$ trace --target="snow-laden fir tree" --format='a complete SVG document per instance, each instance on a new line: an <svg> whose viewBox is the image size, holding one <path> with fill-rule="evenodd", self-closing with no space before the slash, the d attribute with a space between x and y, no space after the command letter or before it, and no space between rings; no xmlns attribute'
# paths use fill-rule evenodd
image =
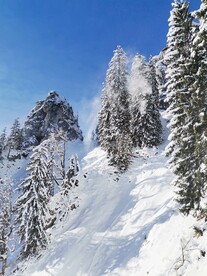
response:
<svg viewBox="0 0 207 276"><path fill-rule="evenodd" d="M0 155L1 157L2 153L6 146L6 128L4 128L4 129L0 136Z"/></svg>
<svg viewBox="0 0 207 276"><path fill-rule="evenodd" d="M166 110L168 108L168 104L166 100L166 65L164 60L164 56L166 49L166 48L162 50L158 56L153 57L153 60L155 64L156 75L156 79L158 84L159 96L159 108L162 109Z"/></svg>
<svg viewBox="0 0 207 276"><path fill-rule="evenodd" d="M98 130L98 139L99 143L104 150L108 151L109 147L110 149L111 140L110 121L110 113L111 115L110 106L111 108L110 103L109 97L103 89L104 96L103 94L102 103L102 107L99 113Z"/></svg>
<svg viewBox="0 0 207 276"><path fill-rule="evenodd" d="M99 116L98 129L99 141L102 148L106 150L110 161L110 165L115 165L121 172L127 169L130 162L131 156L132 144L130 132L130 119L131 119L129 107L130 98L127 86L127 58L125 53L119 45L115 51L114 50L114 55L109 64L109 68L107 71L106 78L103 90L103 96L102 107Z"/></svg>
<svg viewBox="0 0 207 276"><path fill-rule="evenodd" d="M156 70L155 66L155 62L152 57L151 57L149 61L149 82L151 86L152 92L151 94L147 95L148 100L147 103L146 113L148 113L149 117L148 138L146 143L143 143L150 147L159 145L162 141L162 126L160 117L159 106L159 91Z"/></svg>
<svg viewBox="0 0 207 276"><path fill-rule="evenodd" d="M192 19L189 13L189 3L181 1L175 0L173 4L172 3L173 8L169 20L169 29L167 37L167 48L164 59L167 65L166 74L167 81L166 85L167 93L167 100L170 105L168 111L174 117L170 125L172 130L176 129L175 132L177 132L179 126L179 133L182 132L183 125L185 125L185 114L184 109L187 109L189 106L186 101L189 96L186 77L188 73L186 67L189 62L191 33ZM176 133L171 135L171 140L177 141L177 137L178 133ZM172 142L169 147L173 152L174 146L174 142ZM172 138L175 134L175 139Z"/></svg>
<svg viewBox="0 0 207 276"><path fill-rule="evenodd" d="M78 186L78 180L74 178L78 175L78 174L80 170L80 166L78 160L78 156L76 154L71 156L70 161L69 167L66 173L65 177L62 182L61 185L61 191L63 195L68 195L71 188L75 186Z"/></svg>
<svg viewBox="0 0 207 276"><path fill-rule="evenodd" d="M129 88L132 100L131 103L131 112L132 116L130 125L133 144L134 147L138 147L137 146L141 147L142 143L142 136L141 129L140 129L142 117L143 117L146 111L146 95L151 93L151 88L148 81L146 77L149 72L149 68L144 57L138 54L134 57L132 64L130 76L129 81Z"/></svg>
<svg viewBox="0 0 207 276"><path fill-rule="evenodd" d="M22 129L21 129L19 120L20 119L16 118L11 128L11 130L10 134L8 138L8 143L9 149L11 149L20 150L22 147L23 140Z"/></svg>
<svg viewBox="0 0 207 276"><path fill-rule="evenodd" d="M18 233L20 237L22 243L22 247L20 255L20 259L25 259L31 256L37 255L41 250L46 248L49 242L49 238L46 230L51 224L51 220L50 211L48 207L48 203L50 199L51 195L51 180L48 174L48 165L44 157L47 155L47 149L41 144L35 148L34 147L33 153L31 156L30 161L27 168L28 174L26 178L22 182L19 188L20 194L15 204L16 218L16 222L18 225Z"/></svg>
<svg viewBox="0 0 207 276"><path fill-rule="evenodd" d="M11 180L9 179L0 179L0 275L4 276L6 271L7 266L8 254L10 250L9 245L9 239L11 235L13 227L12 222L12 197Z"/></svg>
<svg viewBox="0 0 207 276"><path fill-rule="evenodd" d="M167 49L164 56L164 61L167 66L166 75L167 81L166 85L167 91L167 101L170 105L169 111L174 109L174 105L177 101L177 97L181 95L178 93L176 93L177 89L174 89L174 86L179 87L180 82L183 79L185 60L189 55L189 48L192 22L192 18L189 12L189 3L182 1L175 0L172 5L172 10L170 14L169 23L169 30L167 36ZM180 74L183 78L180 80Z"/></svg>
<svg viewBox="0 0 207 276"><path fill-rule="evenodd" d="M50 192L50 196L54 196L56 186L59 186L58 178L63 177L62 174L64 170L63 165L64 167L65 149L65 144L66 138L63 138L62 134L62 130L58 131L60 132L55 133L51 133L48 138L48 139L45 140L40 144L43 149L44 147L44 151L42 151L42 158L44 159L46 166L47 170L48 184L51 187L48 187Z"/></svg>
<svg viewBox="0 0 207 276"><path fill-rule="evenodd" d="M190 61L188 65L189 74L188 78L189 82L188 85L190 93L190 98L187 100L190 102L190 106L186 111L188 118L187 130L188 134L188 157L189 161L182 165L184 166L188 166L188 174L186 173L185 177L187 180L187 186L180 182L179 189L179 201L182 205L182 210L187 213L192 209L197 210L201 210L205 208L206 200L201 199L206 197L207 181L207 106L207 89L206 85L207 81L207 62L206 64L207 56L207 1L202 1L200 9L193 14L195 16L199 23L197 28L194 28L194 32L192 41L191 50ZM191 151L189 151L190 147Z"/></svg>
<svg viewBox="0 0 207 276"><path fill-rule="evenodd" d="M131 122L131 129L133 144L134 147L146 147L144 146L150 147L158 145L161 141L161 133L162 129L160 120L159 109L159 96L158 85L156 79L156 73L154 65L152 60L150 61L150 65L147 64L145 58L142 56L137 54L134 58L132 65L129 83L129 86L132 97L131 110L132 117Z"/></svg>
<svg viewBox="0 0 207 276"><path fill-rule="evenodd" d="M196 139L195 130L197 114L195 113L199 113L199 106L195 107L194 97L196 92L195 87L195 81L197 78L196 68L198 65L192 56L192 17L189 11L189 3L176 1L174 3L169 22L168 43L168 48L166 57L167 67L167 94L170 105L168 110L171 114L172 118L169 125L171 130L170 143L167 150L172 156L170 162L173 170L176 175L175 183L178 188L177 192L178 196L177 200L180 204L182 213L188 214L193 209L199 209L203 186L202 180L200 183L196 180L196 171L199 165L199 160L200 158L196 149Z"/></svg>
<svg viewBox="0 0 207 276"><path fill-rule="evenodd" d="M65 174L64 178L62 180L60 188L59 195L56 197L61 199L57 203L56 212L59 220L61 221L66 219L70 211L77 208L78 206L78 198L75 193L74 195L74 189L79 186L78 185L79 182L78 177L80 171L80 167L77 155L72 155L70 159L69 167Z"/></svg>

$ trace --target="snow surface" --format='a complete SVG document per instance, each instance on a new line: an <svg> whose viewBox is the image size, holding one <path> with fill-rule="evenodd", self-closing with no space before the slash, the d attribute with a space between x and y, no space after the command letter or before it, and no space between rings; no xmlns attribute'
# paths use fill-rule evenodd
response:
<svg viewBox="0 0 207 276"><path fill-rule="evenodd" d="M176 275L191 276L207 276L206 258L201 257L200 249L207 250L207 238L204 236L197 238L193 230L194 225L200 226L200 222L195 220L192 216L185 217L179 213L175 199L174 188L171 183L174 177L167 165L168 158L163 154L166 146L166 142L158 148L137 150L132 166L125 174L119 175L114 168L108 166L105 153L98 147L89 152L82 160L82 167L79 184L76 193L78 194L80 207L72 211L66 222L59 225L52 233L52 241L47 250L42 252L42 256L27 262L27 268L23 273L18 272L14 275L29 276L99 276L103 275L118 276L142 276L146 275L157 276L172 276ZM77 143L77 148L81 153L81 146ZM168 134L165 132L165 142ZM75 150L75 143L72 148Z"/></svg>

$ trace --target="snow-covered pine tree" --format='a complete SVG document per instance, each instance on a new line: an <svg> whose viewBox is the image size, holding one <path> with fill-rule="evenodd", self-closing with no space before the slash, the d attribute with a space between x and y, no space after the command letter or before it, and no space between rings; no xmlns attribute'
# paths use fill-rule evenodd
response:
<svg viewBox="0 0 207 276"><path fill-rule="evenodd" d="M110 148L111 140L110 121L110 104L109 97L103 88L103 93L104 93L102 101L102 107L99 113L98 130L98 139L99 143L104 150L108 151Z"/></svg>
<svg viewBox="0 0 207 276"><path fill-rule="evenodd" d="M196 118L194 104L192 99L195 92L194 86L193 84L196 76L195 63L192 58L191 54L192 44L192 17L189 11L189 3L176 1L173 4L173 9L169 21L168 44L168 49L165 57L167 65L167 95L170 105L168 110L171 114L172 118L169 125L171 130L170 141L167 152L172 155L170 162L173 170L176 175L175 183L178 188L177 192L178 196L177 200L181 206L180 210L187 215L190 211L190 210L199 208L202 187L195 182L195 174L198 158L195 147L196 143L196 139L194 131L195 119Z"/></svg>
<svg viewBox="0 0 207 276"><path fill-rule="evenodd" d="M4 276L6 271L7 266L8 254L10 250L9 247L9 239L11 235L13 227L12 224L12 196L11 181L8 179L0 179L0 275Z"/></svg>
<svg viewBox="0 0 207 276"><path fill-rule="evenodd" d="M157 78L156 70L154 61L152 57L150 57L149 64L149 82L151 86L152 92L151 94L147 95L147 101L146 114L148 113L149 120L149 124L147 134L148 132L148 137L146 143L143 144L150 147L159 145L162 141L162 126L160 117L159 106L159 92Z"/></svg>
<svg viewBox="0 0 207 276"><path fill-rule="evenodd" d="M68 170L64 172L64 177L61 182L59 191L55 196L54 201L55 199L55 204L53 204L55 207L54 211L56 218L57 222L66 220L70 211L76 209L79 205L78 201L78 197L75 193L74 190L78 185L79 182L78 177L80 170L80 168L77 155L72 155L70 159Z"/></svg>
<svg viewBox="0 0 207 276"><path fill-rule="evenodd" d="M4 128L4 129L0 136L0 155L1 157L2 153L6 146L6 128Z"/></svg>
<svg viewBox="0 0 207 276"><path fill-rule="evenodd" d="M59 186L58 178L63 177L61 172L65 170L61 167L65 165L61 163L64 161L65 155L65 141L61 135L62 135L62 131L60 130L59 132L55 133L51 133L48 138L48 139L45 140L40 144L43 149L44 147L44 151L42 151L42 157L45 161L47 167L48 185L50 185L49 189L50 191L50 196L54 196L56 186Z"/></svg>
<svg viewBox="0 0 207 276"><path fill-rule="evenodd" d="M132 142L130 132L130 119L131 119L129 107L130 98L127 86L127 58L125 53L119 45L115 51L114 50L114 55L109 64L109 68L107 71L105 84L103 90L104 97L103 95L102 107L99 116L98 129L99 141L102 148L107 151L107 154L109 158L111 165L115 165L120 171L124 171L127 169L131 159Z"/></svg>
<svg viewBox="0 0 207 276"><path fill-rule="evenodd" d="M194 151L189 152L189 156L190 162L188 162L188 172L191 177L190 182L188 179L188 185L184 188L181 182L179 193L179 201L183 203L182 210L187 212L191 209L201 210L206 208L206 200L201 198L206 197L207 181L207 89L206 85L207 81L207 66L206 62L207 58L207 0L203 0L199 10L194 13L195 18L199 21L198 28L194 28L193 41L192 40L190 62L188 66L190 73L188 77L190 81L189 86L189 91L191 91L190 103L191 103L190 107L187 111L188 121L188 135L191 139L188 138L189 144L194 146Z"/></svg>
<svg viewBox="0 0 207 276"><path fill-rule="evenodd" d="M63 195L68 195L71 188L75 186L78 186L78 180L75 178L78 174L80 170L80 166L78 161L78 157L76 154L71 156L70 161L69 167L66 173L65 177L62 182L61 187L61 191Z"/></svg>
<svg viewBox="0 0 207 276"><path fill-rule="evenodd" d="M132 64L130 76L129 81L129 88L132 100L131 103L131 112L132 116L130 125L133 144L134 147L138 147L137 146L141 147L142 145L142 135L140 127L141 121L142 116L145 114L146 110L146 95L150 93L151 93L151 88L148 81L146 77L149 72L149 68L144 57L138 54L134 57Z"/></svg>
<svg viewBox="0 0 207 276"><path fill-rule="evenodd" d="M167 36L167 49L164 56L164 61L167 66L166 75L167 81L166 85L167 91L167 101L171 104L168 111L174 110L174 105L177 101L177 98L181 95L175 92L178 90L173 88L175 86L179 87L180 79L181 75L183 79L183 73L185 62L185 58L189 57L189 49L190 43L192 22L192 18L189 12L189 3L182 1L174 0L174 3L172 4L173 8L170 15L169 22L169 30ZM181 68L182 66L182 72L180 68Z"/></svg>
<svg viewBox="0 0 207 276"><path fill-rule="evenodd" d="M168 108L168 104L166 100L166 65L164 60L164 56L166 49L166 48L162 50L158 56L154 56L153 59L153 60L155 63L156 77L158 85L159 95L159 108L162 109L166 110Z"/></svg>
<svg viewBox="0 0 207 276"><path fill-rule="evenodd" d="M11 128L11 132L8 138L8 143L9 149L11 149L20 150L22 147L23 139L22 130L20 126L19 118L16 118Z"/></svg>
<svg viewBox="0 0 207 276"><path fill-rule="evenodd" d="M132 97L131 112L132 116L131 123L131 129L133 144L134 147L143 147L145 146L150 147L158 145L161 141L161 135L162 129L160 120L159 109L159 94L155 68L152 60L151 59L149 66L146 62L145 58L142 56L137 54L134 58L132 65L130 79L129 84L130 90Z"/></svg>
<svg viewBox="0 0 207 276"><path fill-rule="evenodd" d="M41 250L46 248L49 242L49 238L46 230L51 224L50 209L49 211L48 205L51 195L51 187L50 178L48 175L48 165L44 157L47 155L47 149L41 144L33 150L28 167L27 166L28 175L22 182L19 188L20 194L15 204L16 218L16 222L18 225L18 233L22 242L22 247L20 255L20 259L25 259L29 257L37 255Z"/></svg>
<svg viewBox="0 0 207 276"><path fill-rule="evenodd" d="M56 147L55 145L56 157L56 164L54 164L56 168L56 174L55 178L60 180L59 185L60 187L61 185L61 184L66 175L66 146L67 138L63 130L60 130L55 136L55 141Z"/></svg>

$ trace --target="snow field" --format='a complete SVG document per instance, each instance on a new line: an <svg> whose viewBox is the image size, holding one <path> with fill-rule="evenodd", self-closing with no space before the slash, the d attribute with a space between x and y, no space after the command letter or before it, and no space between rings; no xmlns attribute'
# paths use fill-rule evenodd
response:
<svg viewBox="0 0 207 276"><path fill-rule="evenodd" d="M188 232L188 227L192 221L186 225L186 220L178 213L174 198L174 187L170 185L173 176L167 167L167 158L162 155L162 150L152 149L140 150L128 172L122 175L117 174L115 169L108 166L105 154L100 148L96 148L87 155L83 160L82 174L78 191L80 202L80 207L72 213L61 229L57 228L53 236L53 241L49 248L40 259L31 265L24 275L55 275L68 276L85 275L89 276L110 275L132 275L136 276L149 275L176 275L173 265L180 255L180 240L184 232Z"/></svg>
<svg viewBox="0 0 207 276"><path fill-rule="evenodd" d="M81 161L82 169L79 179L79 187L73 192L78 195L80 207L72 211L67 220L52 231L51 243L48 249L42 253L41 257L27 263L27 268L21 276L141 276L147 275L156 276L206 276L207 268L205 258L201 257L201 249L207 252L207 236L195 237L194 226L203 227L203 222L197 221L191 216L185 217L179 212L174 193L175 187L171 184L174 177L167 165L168 158L163 154L166 146L168 133L164 127L164 143L158 148L137 150L132 164L127 172L121 175L112 167L108 166L105 153L98 147L89 152ZM77 144L80 153L83 152L79 144ZM74 143L73 152L77 150Z"/></svg>

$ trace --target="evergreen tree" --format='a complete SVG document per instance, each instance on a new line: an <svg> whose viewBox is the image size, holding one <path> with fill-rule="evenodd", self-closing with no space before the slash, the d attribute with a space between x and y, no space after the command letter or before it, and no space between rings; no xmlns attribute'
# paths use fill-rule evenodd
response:
<svg viewBox="0 0 207 276"><path fill-rule="evenodd" d="M166 100L166 65L164 59L164 57L166 49L165 49L160 52L159 56L157 56L153 57L153 61L155 62L156 76L157 81L158 85L159 95L159 108L162 109L166 110L168 107L169 106Z"/></svg>
<svg viewBox="0 0 207 276"><path fill-rule="evenodd" d="M159 91L155 64L151 56L149 63L150 74L149 75L149 81L151 85L152 89L152 94L148 97L150 97L150 100L148 104L150 109L146 109L148 113L151 109L150 114L152 123L152 127L149 132L150 140L151 140L149 146L156 146L160 144L162 140L162 126L160 117L159 106Z"/></svg>
<svg viewBox="0 0 207 276"><path fill-rule="evenodd" d="M16 214L16 222L19 226L18 233L22 242L22 249L20 254L20 258L24 259L31 256L37 255L41 249L45 249L47 247L49 240L46 230L51 224L50 211L48 207L48 203L51 196L51 192L50 188L51 186L50 179L48 176L48 165L44 158L47 154L47 150L44 146L40 145L34 149L27 169L28 175L22 182L19 189L21 193L16 202L15 206Z"/></svg>
<svg viewBox="0 0 207 276"><path fill-rule="evenodd" d="M134 57L132 64L130 77L129 82L129 87L132 99L131 104L131 112L132 116L131 121L131 130L133 145L135 147L139 146L140 148L142 145L142 135L141 126L142 118L144 115L146 111L146 106L147 102L146 99L146 95L151 93L151 88L147 79L147 75L149 74L149 68L144 57L138 54Z"/></svg>
<svg viewBox="0 0 207 276"><path fill-rule="evenodd" d="M59 186L58 179L61 175L62 178L62 172L61 167L65 164L62 164L64 156L65 156L65 145L63 145L63 142L62 137L59 136L63 133L61 131L57 133L51 133L48 138L49 139L45 140L40 144L43 149L44 147L44 151L42 151L42 157L44 160L46 165L47 171L48 185L51 185L47 188L49 188L50 196L54 196L55 190L56 185ZM62 147L64 147L64 154L62 151ZM64 142L65 144L65 139ZM60 150L61 147L61 152Z"/></svg>
<svg viewBox="0 0 207 276"><path fill-rule="evenodd" d="M21 129L19 120L17 117L14 122L11 128L11 132L8 138L8 143L9 149L11 149L20 150L22 147L23 140L22 129Z"/></svg>
<svg viewBox="0 0 207 276"><path fill-rule="evenodd" d="M99 116L98 130L99 140L101 147L106 150L111 164L117 166L120 171L123 171L127 169L130 162L131 156L132 145L130 131L130 119L131 119L129 107L129 93L127 87L127 59L125 54L122 48L119 45L115 51L114 50L114 55L109 64L109 68L107 71L106 79L103 91L104 95L103 97L102 106Z"/></svg>
<svg viewBox="0 0 207 276"><path fill-rule="evenodd" d="M65 220L70 210L76 209L78 206L78 197L74 194L73 190L77 187L79 182L78 177L79 172L80 170L80 166L78 161L78 157L77 155L73 155L72 157L71 155L69 167L61 184L60 189L60 195L61 201L57 204L59 205L57 208L59 215L59 220Z"/></svg>
<svg viewBox="0 0 207 276"><path fill-rule="evenodd" d="M61 191L63 195L68 195L71 188L75 186L78 186L78 180L74 178L77 177L78 174L80 170L80 168L78 160L78 156L76 155L72 155L72 157L70 159L69 169L67 171L65 177L62 182L61 187Z"/></svg>
<svg viewBox="0 0 207 276"><path fill-rule="evenodd" d="M4 179L0 179L0 275L4 276L6 271L7 265L8 254L10 250L9 249L9 239L11 235L13 226L12 225L12 198L11 181L8 179L2 180Z"/></svg>
<svg viewBox="0 0 207 276"><path fill-rule="evenodd" d="M1 157L2 153L6 146L6 128L5 128L0 136L0 155Z"/></svg>
<svg viewBox="0 0 207 276"><path fill-rule="evenodd" d="M103 89L103 91L104 95L102 101L102 107L99 113L98 130L98 139L99 143L103 149L107 151L110 150L111 140L110 121L110 104L109 97Z"/></svg>
<svg viewBox="0 0 207 276"><path fill-rule="evenodd" d="M161 141L161 135L162 129L160 120L159 109L159 94L155 68L153 61L151 60L148 66L143 56L136 55L133 61L132 66L129 85L132 96L131 113L132 113L131 128L132 138L134 147L143 147L145 146L150 147L158 145Z"/></svg>
<svg viewBox="0 0 207 276"><path fill-rule="evenodd" d="M191 80L189 87L191 94L190 101L191 105L187 112L188 118L188 129L189 137L191 138L190 143L194 145L194 152L191 152L189 157L191 166L190 168L191 181L188 181L188 185L185 190L180 186L179 196L180 196L179 200L183 205L182 209L185 211L191 209L201 210L207 206L205 206L206 202L201 199L206 197L207 181L207 135L206 131L207 127L207 89L206 85L207 81L207 66L206 62L207 58L207 1L203 0L200 9L193 14L199 22L198 28L194 28L195 31L193 36L193 40L191 48L190 66L191 72L189 79Z"/></svg>
<svg viewBox="0 0 207 276"><path fill-rule="evenodd" d="M200 209L200 204L205 182L199 171L202 166L202 155L198 152L197 136L196 131L201 106L196 104L200 97L196 92L197 74L197 70L199 66L198 59L194 57L195 51L192 42L194 36L192 32L192 17L188 10L190 5L185 2L174 1L173 8L169 22L168 45L168 49L166 59L168 63L167 70L167 86L168 98L170 105L168 110L172 114L172 118L170 122L171 133L170 138L170 143L168 149L168 153L172 154L171 161L172 168L176 175L175 183L178 188L177 192L178 196L177 200L180 204L182 213L188 214L193 209Z"/></svg>

